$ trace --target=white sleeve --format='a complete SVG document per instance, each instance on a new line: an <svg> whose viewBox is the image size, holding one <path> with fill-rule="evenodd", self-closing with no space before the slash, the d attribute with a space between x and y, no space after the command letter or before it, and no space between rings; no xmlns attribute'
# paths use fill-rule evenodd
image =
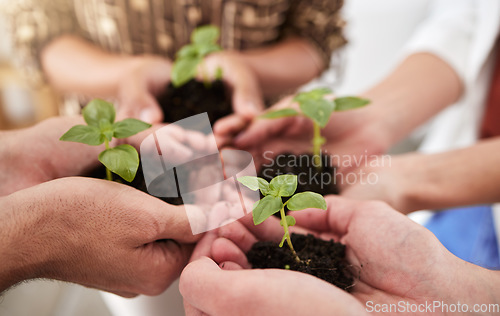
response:
<svg viewBox="0 0 500 316"><path fill-rule="evenodd" d="M439 57L449 64L457 73L463 81L465 78L465 74L476 25L477 19L475 0L433 0L430 5L428 18L420 24L405 47L403 51L405 55L421 52L426 52L431 53Z"/></svg>

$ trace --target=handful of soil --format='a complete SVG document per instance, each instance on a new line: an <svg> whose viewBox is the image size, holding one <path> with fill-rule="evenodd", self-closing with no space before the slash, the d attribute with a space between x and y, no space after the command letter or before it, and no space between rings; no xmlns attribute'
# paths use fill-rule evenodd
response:
<svg viewBox="0 0 500 316"><path fill-rule="evenodd" d="M315 276L347 291L354 285L354 279L350 270L351 266L345 258L345 245L336 242L319 239L310 234L306 235L292 234L291 237L294 248L302 262L297 262L295 258L288 247L280 247L275 242L267 241L260 241L254 244L251 249L247 254L247 258L253 269L288 269L305 273Z"/></svg>

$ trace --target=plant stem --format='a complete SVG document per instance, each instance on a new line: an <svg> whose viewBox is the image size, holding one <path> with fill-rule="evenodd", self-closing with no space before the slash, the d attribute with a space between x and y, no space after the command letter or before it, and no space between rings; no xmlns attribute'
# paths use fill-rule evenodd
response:
<svg viewBox="0 0 500 316"><path fill-rule="evenodd" d="M106 167L105 166L106 170L106 176L107 180L112 181L113 181L113 179L111 171ZM111 148L109 146L109 142L106 138L105 140L105 145L106 149L107 149Z"/></svg>
<svg viewBox="0 0 500 316"><path fill-rule="evenodd" d="M313 122L314 131L313 142L313 164L320 170L322 169L321 154L321 145L323 144L324 140L321 135L321 127L315 122Z"/></svg>
<svg viewBox="0 0 500 316"><path fill-rule="evenodd" d="M300 263L300 259L293 247L290 236L288 226L286 219L286 215L284 209L286 204L280 209L280 213L283 224L283 228L286 236L286 240L288 245L294 256L296 261Z"/></svg>
<svg viewBox="0 0 500 316"><path fill-rule="evenodd" d="M207 73L205 62L204 60L201 62L202 74L203 81L205 88L210 89L212 85L212 83L209 79Z"/></svg>

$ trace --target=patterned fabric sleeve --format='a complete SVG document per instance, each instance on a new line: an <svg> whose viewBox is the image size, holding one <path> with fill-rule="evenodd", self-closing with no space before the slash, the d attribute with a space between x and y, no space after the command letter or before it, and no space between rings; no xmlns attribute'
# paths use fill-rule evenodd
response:
<svg viewBox="0 0 500 316"><path fill-rule="evenodd" d="M325 68L329 68L332 53L347 42L343 34L343 30L344 22L340 14L340 10L343 5L344 0L292 0L291 5L284 28L283 33L284 37L298 36L306 39L316 47L324 61Z"/></svg>
<svg viewBox="0 0 500 316"><path fill-rule="evenodd" d="M33 84L43 83L44 79L39 56L43 46L56 37L69 33L81 35L79 31L74 13L72 0L21 0L19 1L4 1L3 7L0 11L7 22L8 31L14 50L14 63L18 66L29 81Z"/></svg>

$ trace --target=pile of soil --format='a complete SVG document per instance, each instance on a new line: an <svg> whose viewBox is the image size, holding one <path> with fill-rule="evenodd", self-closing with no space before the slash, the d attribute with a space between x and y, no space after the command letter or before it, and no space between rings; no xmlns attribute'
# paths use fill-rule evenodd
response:
<svg viewBox="0 0 500 316"><path fill-rule="evenodd" d="M315 276L347 291L354 285L354 279L351 270L351 266L345 258L345 245L336 242L319 239L310 234L308 235L292 234L291 237L294 248L302 262L296 261L291 251L286 244L281 249L277 243L268 241L260 241L254 244L251 249L247 254L247 258L253 269L267 269L271 268L284 269L288 269L305 273Z"/></svg>
<svg viewBox="0 0 500 316"><path fill-rule="evenodd" d="M196 80L192 80L179 87L175 87L170 83L167 87L164 93L157 98L158 102L163 110L165 122L171 123L200 113L207 112L212 126L219 119L232 113L232 104L230 96L222 80L213 81L209 86Z"/></svg>
<svg viewBox="0 0 500 316"><path fill-rule="evenodd" d="M296 192L298 193L307 191L311 191L322 195L335 194L339 193L338 189L335 183L335 173L336 167L332 165L331 159L325 155L321 155L322 165L321 169L313 165L313 156L310 154L295 155L290 153L285 153L277 156L273 162L267 163L260 168L258 176L269 181L278 175L287 174L298 175L298 184Z"/></svg>

